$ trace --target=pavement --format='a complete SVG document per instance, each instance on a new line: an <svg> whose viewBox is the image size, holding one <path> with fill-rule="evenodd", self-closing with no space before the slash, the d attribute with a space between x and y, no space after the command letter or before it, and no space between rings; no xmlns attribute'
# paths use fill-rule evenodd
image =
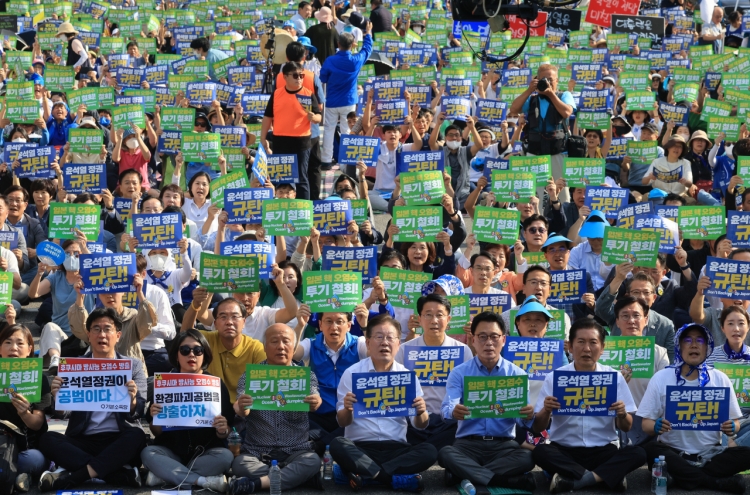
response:
<svg viewBox="0 0 750 495"><path fill-rule="evenodd" d="M459 493L456 487L446 487L443 481L444 470L436 464L426 472L422 473L425 489L423 493L433 495L455 495ZM633 494L646 495L650 492L651 477L648 468L644 466L628 475L628 492ZM124 495L158 495L152 493L152 488L144 487L139 489L118 487L94 483L88 483L74 492L65 492L65 495L83 495L87 492L99 490L122 490ZM25 307L17 319L17 323L22 323L29 327L35 339L35 346L38 347L41 329L34 323L39 303L32 303ZM549 483L545 474L537 467L534 471L537 488L534 493L548 493L548 487ZM326 493L353 493L348 486L337 485L332 481L324 481L324 488ZM676 495L707 495L719 492L707 490L701 490L689 491L677 489L670 489L668 493ZM375 215L375 225L380 232L384 232L391 216L380 213ZM394 493L389 489L374 486L363 489L362 493L368 495L381 495ZM58 420L49 420L49 427L51 431L64 432L67 422ZM598 486L594 489L577 492L583 494L597 494L609 492L605 486ZM300 495L313 495L321 492L307 488L299 488L291 491ZM324 175L324 183L330 188L332 184L332 179L326 176L331 175L335 177L339 173L335 170ZM471 223L469 218L465 216L468 231L471 232ZM35 485L29 493L36 495L40 493ZM750 476L745 475L746 483L750 484ZM502 493L529 493L521 492L503 491ZM172 495L178 495L178 491L168 492ZM180 491L179 495L190 493ZM143 427L148 433L148 426Z"/></svg>

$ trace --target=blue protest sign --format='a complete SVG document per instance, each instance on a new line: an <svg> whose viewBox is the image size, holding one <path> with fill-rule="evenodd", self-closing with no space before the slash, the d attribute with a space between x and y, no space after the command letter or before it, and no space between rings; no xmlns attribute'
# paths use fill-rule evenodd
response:
<svg viewBox="0 0 750 495"><path fill-rule="evenodd" d="M145 70L142 68L117 67L116 79L118 86L125 88L135 88L137 89L141 87L141 83L145 80Z"/></svg>
<svg viewBox="0 0 750 495"><path fill-rule="evenodd" d="M608 89L599 90L593 89L583 89L580 96L580 103L579 107L581 111L598 112L606 111L611 107L612 95Z"/></svg>
<svg viewBox="0 0 750 495"><path fill-rule="evenodd" d="M505 311L510 309L512 302L510 295L506 293L507 294L469 294L469 306L471 319L478 314L487 311L501 314Z"/></svg>
<svg viewBox="0 0 750 495"><path fill-rule="evenodd" d="M478 99L476 102L476 115L480 121L485 123L488 125L498 127L506 120L507 109L508 103L503 101L490 99Z"/></svg>
<svg viewBox="0 0 750 495"><path fill-rule="evenodd" d="M205 106L210 106L216 98L216 83L212 82L192 82L187 84L186 96L192 105Z"/></svg>
<svg viewBox="0 0 750 495"><path fill-rule="evenodd" d="M161 85L168 85L169 67L166 65L157 65L155 66L146 67L144 73L145 80L148 81L150 86Z"/></svg>
<svg viewBox="0 0 750 495"><path fill-rule="evenodd" d="M157 213L155 214L136 214L132 216L131 223L133 230L133 234L139 241L138 247L142 249L167 248L176 248L178 241L182 239L182 215L179 213Z"/></svg>
<svg viewBox="0 0 750 495"><path fill-rule="evenodd" d="M353 218L353 212L351 206L351 202L347 200L317 200L313 202L313 223L315 228L319 230L321 235L348 235L347 225Z"/></svg>
<svg viewBox="0 0 750 495"><path fill-rule="evenodd" d="M606 158L615 160L622 159L627 153L627 144L630 139L622 137L624 138L612 138L610 148L608 154Z"/></svg>
<svg viewBox="0 0 750 495"><path fill-rule="evenodd" d="M627 204L629 195L629 189L606 187L586 187L585 205L592 210L598 210L604 212L606 217L616 219L618 210L625 204Z"/></svg>
<svg viewBox="0 0 750 495"><path fill-rule="evenodd" d="M79 256L80 272L84 286L81 292L85 294L128 292L134 291L133 284L133 278L136 273L136 255L131 253L106 254L83 254Z"/></svg>
<svg viewBox="0 0 750 495"><path fill-rule="evenodd" d="M521 88L525 88L529 86L533 77L531 69L527 68L528 69L510 69L502 71L501 82L502 87Z"/></svg>
<svg viewBox="0 0 750 495"><path fill-rule="evenodd" d="M242 189L224 189L224 209L228 215L228 224L261 224L262 220L261 209L262 201L268 199L273 199L273 191L269 188L246 188Z"/></svg>
<svg viewBox="0 0 750 495"><path fill-rule="evenodd" d="M56 149L51 146L45 146L41 147L27 146L19 150L16 159L21 165L13 170L14 174L19 178L42 179L48 179L55 178L55 172L51 169L51 165L57 155Z"/></svg>
<svg viewBox="0 0 750 495"><path fill-rule="evenodd" d="M682 105L678 105L668 104L660 101L658 104L659 106L659 111L664 121L669 122L674 122L676 127L684 125L687 125L689 116L689 108Z"/></svg>
<svg viewBox="0 0 750 495"><path fill-rule="evenodd" d="M3 156L3 161L8 164L12 164L17 158L18 154L20 150L26 147L35 147L39 146L35 144L21 143L11 143L13 142L5 144Z"/></svg>
<svg viewBox="0 0 750 495"><path fill-rule="evenodd" d="M677 221L678 216L678 212L679 206L661 205L655 205L655 213L660 216L668 219L673 221Z"/></svg>
<svg viewBox="0 0 750 495"><path fill-rule="evenodd" d="M408 369L414 372L416 377L422 387L429 386L445 387L447 384L448 376L455 367L464 362L464 347L451 347L403 346L403 365Z"/></svg>
<svg viewBox="0 0 750 495"><path fill-rule="evenodd" d="M62 171L63 177L63 188L67 193L78 194L85 192L96 194L101 194L106 185L106 164L82 164L68 163L63 165Z"/></svg>
<svg viewBox="0 0 750 495"><path fill-rule="evenodd" d="M582 302L582 298L587 289L586 284L586 270L563 270L559 271L552 271L551 275L550 294L548 298L548 304L552 305L561 304L576 304Z"/></svg>
<svg viewBox="0 0 750 495"><path fill-rule="evenodd" d="M106 252L106 247L104 243L94 242L87 242L87 247L90 253L100 254ZM145 295L145 290L144 293Z"/></svg>
<svg viewBox="0 0 750 495"><path fill-rule="evenodd" d="M445 82L445 91L449 97L470 98L473 91L472 80L461 78L447 78Z"/></svg>
<svg viewBox="0 0 750 495"><path fill-rule="evenodd" d="M377 80L373 83L374 95L374 100L390 100L403 99L405 92L405 82L402 80Z"/></svg>
<svg viewBox="0 0 750 495"><path fill-rule="evenodd" d="M509 159L491 158L484 158L484 164L483 175L488 181L488 183L491 183L491 176L493 170L510 170Z"/></svg>
<svg viewBox="0 0 750 495"><path fill-rule="evenodd" d="M470 114L471 108L470 100L466 98L447 97L443 97L442 102L442 110L445 114L445 120L456 120L465 121Z"/></svg>
<svg viewBox="0 0 750 495"><path fill-rule="evenodd" d="M653 209L654 208L650 202L641 203L628 204L621 207L617 213L617 227L632 229L634 224L635 217L638 215L642 215L651 214Z"/></svg>
<svg viewBox="0 0 750 495"><path fill-rule="evenodd" d="M750 248L750 212L731 210L727 212L728 216L727 223L727 239L732 240L732 247L743 248Z"/></svg>
<svg viewBox="0 0 750 495"><path fill-rule="evenodd" d="M244 114L253 117L261 117L264 115L267 104L271 95L265 94L243 93L241 103Z"/></svg>
<svg viewBox="0 0 750 495"><path fill-rule="evenodd" d="M553 413L557 415L615 416L616 411L608 408L617 401L617 387L618 381L616 372L580 372L555 370L553 374L553 395L562 406Z"/></svg>
<svg viewBox="0 0 750 495"><path fill-rule="evenodd" d="M158 140L158 152L161 153L171 155L176 155L181 151L182 132L180 131L163 130Z"/></svg>
<svg viewBox="0 0 750 495"><path fill-rule="evenodd" d="M644 214L635 216L633 228L639 230L657 232L660 234L660 241L659 252L665 254L674 254L679 246L679 231L678 226L674 221L667 219L655 214Z"/></svg>
<svg viewBox="0 0 750 495"><path fill-rule="evenodd" d="M405 119L409 112L409 106L407 101L403 99L396 99L398 100L382 101L384 100L375 101L375 115L380 118L379 123L381 125L400 125L404 124Z"/></svg>
<svg viewBox="0 0 750 495"><path fill-rule="evenodd" d="M704 295L732 299L737 299L741 300L750 299L750 262L712 257L708 257L705 267L705 273L711 280L711 285L708 289L704 290Z"/></svg>
<svg viewBox="0 0 750 495"><path fill-rule="evenodd" d="M352 373L352 388L357 400L354 404L354 418L368 417L372 418L381 417L414 416L417 410L412 405L416 395L416 377L414 372L410 371L403 372Z"/></svg>
<svg viewBox="0 0 750 495"><path fill-rule="evenodd" d="M524 370L528 375L530 380L542 381L550 373L564 365L564 342L560 340L540 338L516 337L507 337L505 346L502 353L504 358Z"/></svg>
<svg viewBox="0 0 750 495"><path fill-rule="evenodd" d="M258 147L255 159L253 163L252 170L253 174L258 180L261 184L265 184L268 177L268 171L267 166L268 160L268 156L262 143L260 143Z"/></svg>
<svg viewBox="0 0 750 495"><path fill-rule="evenodd" d="M237 66L228 68L228 82L233 86L239 86L252 87L256 72L255 66L251 65L249 66Z"/></svg>
<svg viewBox="0 0 750 495"><path fill-rule="evenodd" d="M268 176L272 183L277 184L295 184L299 183L298 159L296 154L275 154L267 156L267 170Z"/></svg>
<svg viewBox="0 0 750 495"><path fill-rule="evenodd" d="M437 151L428 151L402 152L399 157L397 174L405 173L437 170L444 171L444 154L442 149Z"/></svg>
<svg viewBox="0 0 750 495"><path fill-rule="evenodd" d="M234 107L241 104L242 98L246 88L242 87L228 85L217 83L216 86L216 98L219 102L228 107Z"/></svg>
<svg viewBox="0 0 750 495"><path fill-rule="evenodd" d="M15 231L0 231L0 246L6 249L11 250L18 248L18 240L19 232Z"/></svg>
<svg viewBox="0 0 750 495"><path fill-rule="evenodd" d="M579 83L594 83L600 80L602 76L602 67L600 64L574 63L572 66L572 79Z"/></svg>
<svg viewBox="0 0 750 495"><path fill-rule="evenodd" d="M221 256L246 256L255 257L258 262L258 271L261 279L269 279L272 271L272 265L275 263L276 251L275 245L264 242L256 241L227 241L220 244Z"/></svg>
<svg viewBox="0 0 750 495"><path fill-rule="evenodd" d="M247 133L244 127L236 126L219 126L217 125L212 127L212 131L221 135L221 147L241 148L246 146Z"/></svg>
<svg viewBox="0 0 750 495"><path fill-rule="evenodd" d="M669 421L673 430L687 430L720 431L722 423L729 420L730 404L730 395L734 394L732 388L714 387L666 386L665 420Z"/></svg>
<svg viewBox="0 0 750 495"><path fill-rule="evenodd" d="M341 135L338 159L338 163L342 165L356 165L357 161L362 161L369 167L375 167L378 159L380 147L380 139L372 137L353 135Z"/></svg>
<svg viewBox="0 0 750 495"><path fill-rule="evenodd" d="M343 271L358 272L362 274L362 282L366 284L371 283L372 279L377 275L377 246L349 247L322 246L322 270L327 271Z"/></svg>
<svg viewBox="0 0 750 495"><path fill-rule="evenodd" d="M481 34L479 36L488 36L490 33L489 25L487 21L467 21L453 20L453 34L456 39L461 39L463 30Z"/></svg>

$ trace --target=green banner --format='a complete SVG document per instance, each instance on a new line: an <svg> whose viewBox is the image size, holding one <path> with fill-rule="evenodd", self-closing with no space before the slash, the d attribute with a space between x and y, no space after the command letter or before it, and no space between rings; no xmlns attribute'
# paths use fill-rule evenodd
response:
<svg viewBox="0 0 750 495"><path fill-rule="evenodd" d="M732 383L734 392L741 407L750 407L750 366L739 364L714 363L715 369L724 372Z"/></svg>
<svg viewBox="0 0 750 495"><path fill-rule="evenodd" d="M631 159L633 164L639 164L650 165L658 156L658 146L656 141L642 141L628 140L626 153Z"/></svg>
<svg viewBox="0 0 750 495"><path fill-rule="evenodd" d="M650 378L654 375L655 352L655 337L643 336L637 337L615 336L607 336L605 343L603 352L598 362L624 372L632 371L632 378Z"/></svg>
<svg viewBox="0 0 750 495"><path fill-rule="evenodd" d="M589 158L568 158L564 158L563 179L565 179L567 187L584 188L589 185L598 186L604 184L605 180L605 159Z"/></svg>
<svg viewBox="0 0 750 495"><path fill-rule="evenodd" d="M310 405L303 400L310 394L310 368L298 366L280 366L257 364L247 364L245 375L245 393L253 398L252 410L281 411L293 411L310 412Z"/></svg>
<svg viewBox="0 0 750 495"><path fill-rule="evenodd" d="M186 162L202 162L217 163L221 152L221 135L217 133L206 133L182 132L182 136L181 149Z"/></svg>
<svg viewBox="0 0 750 495"><path fill-rule="evenodd" d="M30 403L37 403L41 401L41 394L43 375L42 373L43 369L42 358L0 358L0 388L2 392L0 395L0 402L11 403L11 393L16 393L22 396ZM11 273L3 273L3 275L10 275L12 279Z"/></svg>
<svg viewBox="0 0 750 495"><path fill-rule="evenodd" d="M704 105L700 116L700 120L707 121L711 118L716 117L729 117L732 111L733 106L731 103L708 98L704 99Z"/></svg>
<svg viewBox="0 0 750 495"><path fill-rule="evenodd" d="M437 170L433 171L423 171L399 174L401 194L409 206L422 205L432 205L441 204L445 189L442 172Z"/></svg>
<svg viewBox="0 0 750 495"><path fill-rule="evenodd" d="M653 232L620 228L607 226L605 230L601 260L606 263L617 264L628 262L632 263L636 266L647 267L656 267L656 262L660 241L660 236L659 232Z"/></svg>
<svg viewBox="0 0 750 495"><path fill-rule="evenodd" d="M184 131L193 132L196 112L194 108L163 107L160 114L161 120L161 126L163 130Z"/></svg>
<svg viewBox="0 0 750 495"><path fill-rule="evenodd" d="M201 286L212 292L238 292L243 293L259 291L259 274L257 257L233 256L226 256L216 255L203 251L200 255L200 267L199 278L201 282Z"/></svg>
<svg viewBox="0 0 750 495"><path fill-rule="evenodd" d="M152 89L124 89L124 96L138 96L142 97L144 102L143 107L145 112L154 112L156 103L156 91Z"/></svg>
<svg viewBox="0 0 750 495"><path fill-rule="evenodd" d="M700 88L699 83L676 83L673 90L674 100L679 103L679 102L686 101L689 103L693 103L697 99Z"/></svg>
<svg viewBox="0 0 750 495"><path fill-rule="evenodd" d="M130 105L121 105L113 107L112 112L112 125L114 129L129 129L134 124L142 130L145 126L145 115L143 106L135 104ZM186 156L186 161L199 161L197 160L188 160Z"/></svg>
<svg viewBox="0 0 750 495"><path fill-rule="evenodd" d="M551 176L551 155L541 155L539 156L511 156L509 161L510 163L510 170L514 171L529 172L535 175L536 179L536 186L541 187L546 186L548 180Z"/></svg>
<svg viewBox="0 0 750 495"><path fill-rule="evenodd" d="M362 199L360 200L350 200L351 204L353 220L359 225L368 220L369 218L368 199Z"/></svg>
<svg viewBox="0 0 750 495"><path fill-rule="evenodd" d="M517 210L511 210L500 208L478 206L475 210L473 227L472 230L479 242L489 242L495 244L502 244L512 246L518 238L521 220L521 212Z"/></svg>
<svg viewBox="0 0 750 495"><path fill-rule="evenodd" d="M13 277L14 277L13 273L4 271L0 273L0 306L7 306L12 304Z"/></svg>
<svg viewBox="0 0 750 495"><path fill-rule="evenodd" d="M633 90L629 91L626 91L626 98L627 110L630 111L641 110L649 112L654 110L655 94L648 90Z"/></svg>
<svg viewBox="0 0 750 495"><path fill-rule="evenodd" d="M313 223L313 202L308 200L286 199L275 199L262 201L262 225L266 231L267 235L298 236L309 236Z"/></svg>
<svg viewBox="0 0 750 495"><path fill-rule="evenodd" d="M728 116L724 117L718 116L709 116L706 120L708 124L707 129L707 134L709 138L716 139L720 133L725 133L725 141L730 142L734 142L738 141L739 137L740 128L743 122L742 120L736 117L732 117Z"/></svg>
<svg viewBox="0 0 750 495"><path fill-rule="evenodd" d="M78 90L71 91L67 93L68 103L71 113L75 114L77 111L79 106L82 105L86 106L89 110L97 109L99 100L99 89L101 88L95 87L90 88L82 88Z"/></svg>
<svg viewBox="0 0 750 495"><path fill-rule="evenodd" d="M677 223L684 239L694 239L707 240L716 239L727 232L725 222L726 214L724 206L680 206L678 209L678 216Z"/></svg>
<svg viewBox="0 0 750 495"><path fill-rule="evenodd" d="M69 137L68 142L70 146L70 151L74 153L94 153L98 154L101 150L103 145L103 132L99 129L75 128L69 129Z"/></svg>
<svg viewBox="0 0 750 495"><path fill-rule="evenodd" d="M394 242L422 242L435 241L437 234L442 231L442 214L443 210L442 206L407 206L401 207L395 206L392 215L393 224L400 228L400 232L394 236Z"/></svg>
<svg viewBox="0 0 750 495"><path fill-rule="evenodd" d="M425 282L432 280L432 275L424 272L418 272L393 268L381 267L379 271L379 276L385 287L390 302L393 307L409 309L413 309L417 300L421 295L421 290Z"/></svg>
<svg viewBox="0 0 750 495"><path fill-rule="evenodd" d="M495 199L500 202L529 202L531 197L535 196L536 183L534 174L530 172L503 170L492 170L491 181L491 190L495 195Z"/></svg>
<svg viewBox="0 0 750 495"><path fill-rule="evenodd" d="M96 205L61 203L50 203L49 226L49 231L48 238L53 239L76 239L74 229L82 231L86 236L89 241L96 241L99 235L100 227L101 206Z"/></svg>
<svg viewBox="0 0 750 495"><path fill-rule="evenodd" d="M524 374L513 376L464 376L463 404L470 410L469 419L487 418L516 418L521 417L520 410L528 405L528 376Z"/></svg>
<svg viewBox="0 0 750 495"><path fill-rule="evenodd" d="M220 208L224 208L224 190L229 189L236 189L249 188L249 182L246 171L245 169L240 169L216 178L217 179L211 180L210 197L211 204L218 206Z"/></svg>
<svg viewBox="0 0 750 495"><path fill-rule="evenodd" d="M6 84L6 98L18 100L29 99L33 99L34 93L34 83L30 81L11 81Z"/></svg>
<svg viewBox="0 0 750 495"><path fill-rule="evenodd" d="M451 304L451 320L445 334L452 335L463 335L465 334L463 329L466 324L470 322L471 318L470 313L470 299L468 295L458 295L454 296L447 296L447 298Z"/></svg>
<svg viewBox="0 0 750 495"><path fill-rule="evenodd" d="M6 118L12 123L31 124L39 118L40 118L40 107L38 102L34 99L28 99L24 100L6 100Z"/></svg>
<svg viewBox="0 0 750 495"><path fill-rule="evenodd" d="M352 312L356 306L362 302L362 274L357 272L331 271L305 271L303 275L303 302L309 306L311 312Z"/></svg>
<svg viewBox="0 0 750 495"><path fill-rule="evenodd" d="M675 67L671 69L674 79L676 83L695 83L700 84L702 77L702 73L700 70L696 70L679 67Z"/></svg>
<svg viewBox="0 0 750 495"><path fill-rule="evenodd" d="M608 130L610 123L610 114L607 112L587 112L580 111L577 116L578 127L583 129L590 130L594 129L603 130Z"/></svg>

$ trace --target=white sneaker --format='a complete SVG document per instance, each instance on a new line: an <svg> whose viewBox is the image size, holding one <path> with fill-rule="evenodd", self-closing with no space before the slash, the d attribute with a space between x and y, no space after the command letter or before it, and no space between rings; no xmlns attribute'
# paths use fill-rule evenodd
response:
<svg viewBox="0 0 750 495"><path fill-rule="evenodd" d="M216 492L224 493L227 489L227 483L226 478L223 474L218 476L206 476L206 482L201 486L204 488Z"/></svg>
<svg viewBox="0 0 750 495"><path fill-rule="evenodd" d="M163 485L165 482L154 474L153 471L149 471L145 481L145 485L150 487Z"/></svg>
<svg viewBox="0 0 750 495"><path fill-rule="evenodd" d="M31 480L29 475L26 473L22 473L16 476L15 485L16 489L20 492L28 492L30 488L30 484Z"/></svg>

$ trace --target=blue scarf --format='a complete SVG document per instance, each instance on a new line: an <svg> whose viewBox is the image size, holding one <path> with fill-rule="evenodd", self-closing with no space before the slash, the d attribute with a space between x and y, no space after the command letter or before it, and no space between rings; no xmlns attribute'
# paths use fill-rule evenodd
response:
<svg viewBox="0 0 750 495"><path fill-rule="evenodd" d="M712 334L704 326L692 323L682 326L675 334L674 339L675 353L674 364L668 367L675 369L676 381L677 386L684 385L686 381L682 376L681 370L682 366L685 362L681 355L680 348L680 335L690 329L697 328L703 331L707 340L707 356L712 355L714 348L714 342ZM709 383L710 379L708 371L708 367L705 360L697 366L690 366L686 375L688 376L697 370L699 374L699 386L704 387Z"/></svg>
<svg viewBox="0 0 750 495"><path fill-rule="evenodd" d="M172 271L165 271L161 277L155 277L153 270L150 269L146 271L153 280L156 285L161 287L166 291L164 292L169 292L168 287L166 283L167 278L171 275Z"/></svg>
<svg viewBox="0 0 750 495"><path fill-rule="evenodd" d="M727 341L724 345L723 349L729 360L734 361L742 360L747 361L750 365L750 347L744 344L739 352L732 349Z"/></svg>

